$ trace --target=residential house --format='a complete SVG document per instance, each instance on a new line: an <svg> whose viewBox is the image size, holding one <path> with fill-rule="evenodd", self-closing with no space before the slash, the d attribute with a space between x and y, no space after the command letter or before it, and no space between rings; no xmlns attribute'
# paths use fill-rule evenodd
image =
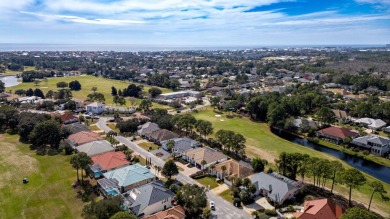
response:
<svg viewBox="0 0 390 219"><path fill-rule="evenodd" d="M75 116L71 114L66 114L68 113L61 115L60 118L62 123L65 124L69 124L78 122L78 117Z"/></svg>
<svg viewBox="0 0 390 219"><path fill-rule="evenodd" d="M295 127L300 128L298 129L304 128L305 124L307 126L305 127L311 128L315 128L317 127L317 123L314 121L310 119L307 119L302 117L300 118L294 119L293 123Z"/></svg>
<svg viewBox="0 0 390 219"><path fill-rule="evenodd" d="M214 95L224 89L223 87L214 86L212 87L207 89L207 91Z"/></svg>
<svg viewBox="0 0 390 219"><path fill-rule="evenodd" d="M105 108L105 104L103 104L98 102L94 102L86 106L85 110L87 111L85 112L89 112L95 114L100 114L104 112Z"/></svg>
<svg viewBox="0 0 390 219"><path fill-rule="evenodd" d="M126 155L123 152L119 151L115 152L109 152L93 156L91 158L94 164L90 166L90 169L96 179L102 176L102 174L110 170L116 169L125 166L129 165L131 163L126 159Z"/></svg>
<svg viewBox="0 0 390 219"><path fill-rule="evenodd" d="M356 124L364 126L373 130L378 130L386 126L386 122L380 119L376 119L368 118L364 117L366 118L362 118L354 120L353 122Z"/></svg>
<svg viewBox="0 0 390 219"><path fill-rule="evenodd" d="M350 117L348 115L346 111L336 109L335 111L334 109L332 110L335 115L335 117L338 121L338 122L342 123L346 123L350 121Z"/></svg>
<svg viewBox="0 0 390 219"><path fill-rule="evenodd" d="M219 163L228 160L229 157L218 151L212 148L208 147L205 147L201 148L197 148L190 150L185 151L183 154L183 159L194 165L198 168L202 170L203 170L211 166L211 165ZM202 163L204 160L205 164L203 165Z"/></svg>
<svg viewBox="0 0 390 219"><path fill-rule="evenodd" d="M123 195L124 199L124 206L131 212L135 215L140 217L150 215L163 210L167 210L168 208L172 207L172 203L174 198L174 194L172 191L165 189L163 182L159 181L157 181L138 187L134 188Z"/></svg>
<svg viewBox="0 0 390 219"><path fill-rule="evenodd" d="M24 97L18 97L16 100L21 103L25 103L34 104L40 99L42 98L35 96L26 96Z"/></svg>
<svg viewBox="0 0 390 219"><path fill-rule="evenodd" d="M174 206L174 207L164 211L161 211L152 215L144 217L142 218L145 219L185 219L186 217L185 213L185 209L179 205L178 206Z"/></svg>
<svg viewBox="0 0 390 219"><path fill-rule="evenodd" d="M201 143L192 139L185 137L183 138L174 138L169 140L161 141L162 148L167 151L168 151L168 149L167 145L168 141L173 141L174 143L174 145L171 151L175 154L176 157L181 157L185 151L187 151L195 148L200 146L201 144Z"/></svg>
<svg viewBox="0 0 390 219"><path fill-rule="evenodd" d="M358 137L358 133L356 132L354 132L347 128L343 127L338 127L333 126L317 131L316 134L317 136L334 142L338 144L345 142L346 139L350 138L352 139Z"/></svg>
<svg viewBox="0 0 390 219"><path fill-rule="evenodd" d="M242 161L238 161L231 159L223 162L219 163L214 166L214 169L210 170L211 175L215 175L218 179L223 179L228 176L232 176L240 178L245 178L253 174L254 173L253 169L251 165ZM227 169L223 170L223 168L224 167Z"/></svg>
<svg viewBox="0 0 390 219"><path fill-rule="evenodd" d="M351 143L355 145L363 148L369 150L371 154L382 156L386 153L390 151L390 139L385 137L374 135L367 135L369 136L364 136L353 139Z"/></svg>
<svg viewBox="0 0 390 219"><path fill-rule="evenodd" d="M256 189L255 195L261 195L269 198L273 201L279 204L283 204L287 200L293 198L295 194L299 188L299 183L295 181L281 175L275 172L271 173L266 173L262 172L251 176L249 178L254 185L255 185Z"/></svg>
<svg viewBox="0 0 390 219"><path fill-rule="evenodd" d="M304 207L302 211L300 212L293 213L293 217L300 219L339 219L343 213L344 211L339 205L335 204L332 200L326 198L324 199L312 200L304 202Z"/></svg>
<svg viewBox="0 0 390 219"><path fill-rule="evenodd" d="M139 136L145 136L145 135L153 132L160 129L156 123L148 122L142 125L138 126L138 130L137 132Z"/></svg>
<svg viewBox="0 0 390 219"><path fill-rule="evenodd" d="M179 135L173 132L166 129L160 129L158 130L157 130L147 134L145 134L145 136L148 140L159 143L162 141L171 140L169 139L178 138L179 136Z"/></svg>
<svg viewBox="0 0 390 219"><path fill-rule="evenodd" d="M111 195L116 195L120 193L123 193L132 189L136 187L141 186L156 180L156 176L150 172L148 168L139 164L135 164L133 165L127 166L116 169L103 173L104 178L98 180L97 182L99 186L100 191L106 196Z"/></svg>
<svg viewBox="0 0 390 219"><path fill-rule="evenodd" d="M90 131L83 131L73 134L69 135L67 139L67 141L71 146L76 147L83 144L90 142L103 140L104 138L97 133Z"/></svg>
<svg viewBox="0 0 390 219"><path fill-rule="evenodd" d="M116 150L112 147L111 143L105 140L100 140L102 141L94 141L83 144L76 147L76 150L79 152L85 152L87 155L91 157L96 155L101 154L108 152L112 152Z"/></svg>
<svg viewBox="0 0 390 219"><path fill-rule="evenodd" d="M90 131L86 125L81 123L70 123L72 124L67 124L63 126L68 129L71 133L72 134L73 134L83 131Z"/></svg>

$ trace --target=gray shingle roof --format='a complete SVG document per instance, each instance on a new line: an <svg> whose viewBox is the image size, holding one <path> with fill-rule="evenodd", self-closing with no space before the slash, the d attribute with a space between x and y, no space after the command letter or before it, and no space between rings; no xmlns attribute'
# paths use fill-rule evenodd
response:
<svg viewBox="0 0 390 219"><path fill-rule="evenodd" d="M129 207L129 208L134 214L138 215L142 214L145 208L155 203L160 202L164 200L174 196L174 194L172 191L165 189L165 188L162 182L158 181L157 182L153 182L136 188L124 194L125 202Z"/></svg>
<svg viewBox="0 0 390 219"><path fill-rule="evenodd" d="M274 201L278 202L284 198L289 191L296 189L299 187L298 183L294 181L276 173L266 174L268 173L261 172L250 177L251 182L255 185L257 190L264 189L268 191L268 196Z"/></svg>
<svg viewBox="0 0 390 219"><path fill-rule="evenodd" d="M175 138L170 140L173 140L175 144L174 147L175 150L180 152L184 152L184 151L192 149L200 145L200 143L199 142L189 138L184 137L186 138ZM163 141L161 142L162 146L166 151L167 149L166 143L167 145L168 139L167 141Z"/></svg>
<svg viewBox="0 0 390 219"><path fill-rule="evenodd" d="M138 127L139 131L138 129L137 133L142 136L143 135L145 135L153 132L160 129L156 123L148 122Z"/></svg>

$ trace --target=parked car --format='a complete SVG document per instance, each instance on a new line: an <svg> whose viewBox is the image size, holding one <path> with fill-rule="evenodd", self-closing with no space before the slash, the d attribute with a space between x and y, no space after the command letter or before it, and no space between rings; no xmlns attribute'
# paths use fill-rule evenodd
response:
<svg viewBox="0 0 390 219"><path fill-rule="evenodd" d="M85 119L86 117L88 119L92 117L92 113L86 113L83 115Z"/></svg>
<svg viewBox="0 0 390 219"><path fill-rule="evenodd" d="M210 201L210 208L211 210L215 210L215 205L214 201Z"/></svg>
<svg viewBox="0 0 390 219"><path fill-rule="evenodd" d="M98 119L101 118L97 115L93 115L92 118L94 119Z"/></svg>

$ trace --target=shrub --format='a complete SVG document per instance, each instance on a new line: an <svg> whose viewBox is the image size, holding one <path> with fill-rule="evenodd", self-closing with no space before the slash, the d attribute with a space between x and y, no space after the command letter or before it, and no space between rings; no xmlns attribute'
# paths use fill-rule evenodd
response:
<svg viewBox="0 0 390 219"><path fill-rule="evenodd" d="M233 201L233 205L237 207L240 207L241 205L241 200L238 198L234 198Z"/></svg>
<svg viewBox="0 0 390 219"><path fill-rule="evenodd" d="M273 216L277 216L277 214L275 210L266 209L265 212L266 215Z"/></svg>

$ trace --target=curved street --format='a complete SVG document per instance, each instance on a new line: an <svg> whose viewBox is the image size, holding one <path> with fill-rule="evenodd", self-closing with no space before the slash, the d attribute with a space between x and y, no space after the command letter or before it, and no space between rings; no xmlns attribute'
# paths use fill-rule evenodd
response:
<svg viewBox="0 0 390 219"><path fill-rule="evenodd" d="M243 210L239 208L234 207L233 205L211 191L207 191L207 196L210 201L214 201L216 206L216 210L212 212L213 218L228 219L244 219L251 218L249 214L248 214ZM151 153L145 150L132 142L126 138L119 135L114 138L121 143L125 145L130 149L139 154L145 158L150 158L153 164L162 167L164 166L165 162ZM176 179L183 183L192 184L199 184L194 180L188 176L180 173L176 177ZM112 130L106 124L108 118L100 118L97 124L99 128L107 133Z"/></svg>

